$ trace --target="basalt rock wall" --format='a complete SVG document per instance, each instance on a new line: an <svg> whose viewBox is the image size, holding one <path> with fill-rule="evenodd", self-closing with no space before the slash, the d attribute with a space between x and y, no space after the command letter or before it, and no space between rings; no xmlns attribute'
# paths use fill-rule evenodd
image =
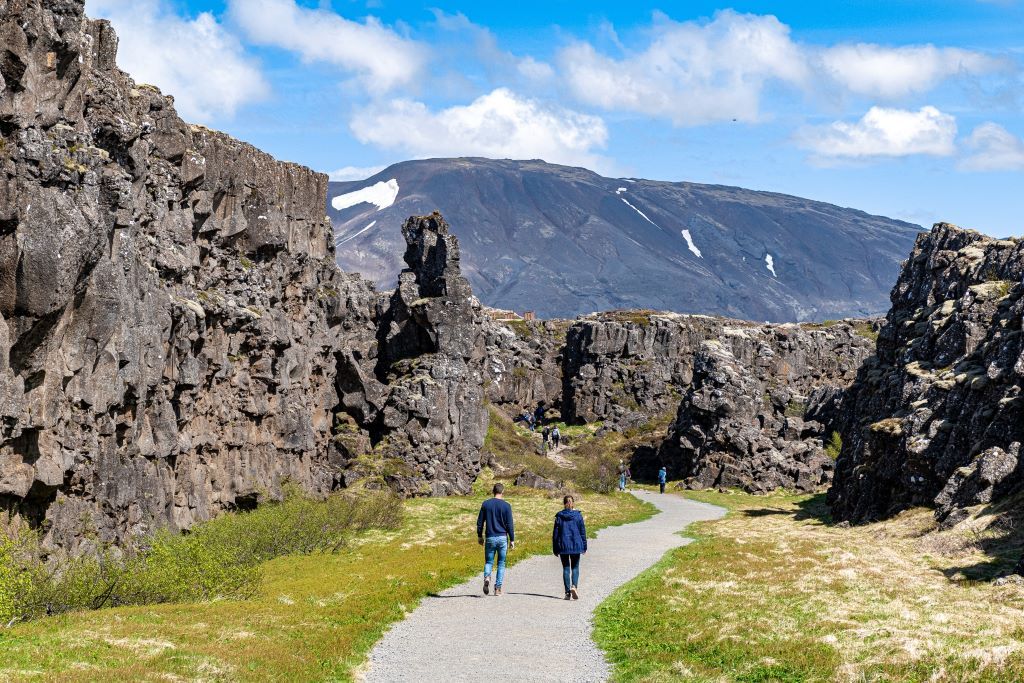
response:
<svg viewBox="0 0 1024 683"><path fill-rule="evenodd" d="M409 218L401 228L407 244L405 260L408 267L400 274L397 290L381 301L377 323L376 361L371 370L364 360L374 354L353 356L343 349L345 363L339 363L339 388L345 408L336 429L335 445L343 452L346 484L372 474L380 476L392 487L407 495L468 493L480 468L480 455L487 429L487 413L483 399L486 344L485 325L487 320L460 269L458 242L439 213Z"/></svg>
<svg viewBox="0 0 1024 683"><path fill-rule="evenodd" d="M692 382L686 390L657 459L668 468L670 477L683 479L688 488L739 488L756 494L782 488L807 492L821 489L831 481L834 455L824 449L836 417L842 389L852 381L861 363L873 352L873 344L865 335L866 323L837 322L827 326L811 327L791 325L727 326L718 338L702 342L695 352Z"/></svg>
<svg viewBox="0 0 1024 683"><path fill-rule="evenodd" d="M1024 486L1024 467L1019 452L1024 436L1024 398L1020 397L1024 375L1024 342L1020 333L1024 302L1021 282L1024 277L1024 243L1017 240L997 240L947 224L939 224L919 237L892 293L892 308L880 333L876 355L864 363L843 404L843 448L828 499L837 518L861 522L882 518L914 505L934 505L942 523L955 523L972 509L1014 492Z"/></svg>
<svg viewBox="0 0 1024 683"><path fill-rule="evenodd" d="M0 3L0 358L0 511L42 527L47 545L76 549L87 539L119 543L158 527L182 529L230 508L247 508L278 492L286 479L320 495L373 471L376 479L408 493L466 491L476 472L487 418L482 406L482 340L477 309L458 271L457 244L439 217L413 221L406 229L408 271L391 297L335 267L330 223L323 214L328 178L300 166L280 162L246 144L179 119L169 96L132 80L115 66L117 39L108 23L85 18L82 1L27 1Z"/></svg>
<svg viewBox="0 0 1024 683"><path fill-rule="evenodd" d="M533 411L539 404L556 411L561 410L563 381L562 362L567 330L572 323L564 320L537 321L515 320L509 321L489 320L486 325L485 393L488 400L511 414L518 414L525 410Z"/></svg>
<svg viewBox="0 0 1024 683"><path fill-rule="evenodd" d="M648 416L673 410L678 406L682 391L692 380L694 352L704 340L717 338L731 321L721 318L672 314L604 314L577 320L568 330L563 358L563 418L570 423L605 421L614 423L641 420Z"/></svg>

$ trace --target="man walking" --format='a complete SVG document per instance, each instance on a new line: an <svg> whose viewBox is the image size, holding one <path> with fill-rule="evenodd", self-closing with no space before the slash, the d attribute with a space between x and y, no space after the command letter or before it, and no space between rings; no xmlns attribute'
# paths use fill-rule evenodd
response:
<svg viewBox="0 0 1024 683"><path fill-rule="evenodd" d="M666 469L663 465L658 472L658 480L660 489L660 493L664 494L667 480L667 473Z"/></svg>
<svg viewBox="0 0 1024 683"><path fill-rule="evenodd" d="M502 483L496 483L493 488L493 498L487 500L482 504L478 516L477 524L478 542L485 547L485 560L483 593L489 594L492 569L496 556L497 562L494 596L501 596L505 570L507 550L515 548L513 515L511 505L503 499L504 487Z"/></svg>
<svg viewBox="0 0 1024 683"><path fill-rule="evenodd" d="M561 437L559 427L555 425L551 433L551 437L553 445L556 450L558 449Z"/></svg>

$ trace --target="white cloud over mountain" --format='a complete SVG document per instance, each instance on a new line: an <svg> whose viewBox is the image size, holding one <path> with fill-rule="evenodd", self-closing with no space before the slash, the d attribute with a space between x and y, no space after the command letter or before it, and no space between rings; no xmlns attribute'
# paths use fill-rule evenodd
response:
<svg viewBox="0 0 1024 683"><path fill-rule="evenodd" d="M88 8L91 15L109 19L117 31L119 38L118 64L139 82L152 83L175 97L177 110L186 118L205 122L220 116L232 116L238 108L266 97L270 89L255 59L246 54L242 44L209 13L203 12L193 19L183 19L161 0L90 0Z"/></svg>
<svg viewBox="0 0 1024 683"><path fill-rule="evenodd" d="M822 159L863 159L917 155L948 156L956 153L956 119L932 106L926 106L917 111L876 107L871 108L862 118L855 122L837 121L827 125L808 127L801 131L797 137L801 145Z"/></svg>
<svg viewBox="0 0 1024 683"><path fill-rule="evenodd" d="M579 101L609 110L620 110L666 118L678 125L693 125L734 118L744 121L756 121L759 115L761 94L767 82L774 81L802 86L812 75L807 62L799 47L791 40L789 27L772 16L761 16L722 11L709 23L673 21L663 16L656 17L649 44L639 51L630 52L619 58L601 54L589 43L579 42L561 51L558 62L567 85Z"/></svg>
<svg viewBox="0 0 1024 683"><path fill-rule="evenodd" d="M373 17L367 17L363 23L349 20L327 9L311 9L300 6L293 0L228 0L228 15L244 32L248 40L259 45L278 47L295 53L307 62L325 62L355 73L369 92L379 94L414 82L421 77L428 51L416 42L402 36Z"/></svg>
<svg viewBox="0 0 1024 683"><path fill-rule="evenodd" d="M517 159L538 158L551 162L601 169L608 167L608 162L594 151L606 145L608 132L603 119L563 108L551 106L518 95L510 90L499 88L469 103L433 111L423 102L400 99L370 106L356 113L351 123L351 129L359 141L388 149L396 149L418 157L441 156L480 156Z"/></svg>
<svg viewBox="0 0 1024 683"><path fill-rule="evenodd" d="M976 127L966 141L966 146L970 153L960 164L965 170L984 171L1009 171L1024 170L1024 140L1010 132L1004 127L990 121Z"/></svg>

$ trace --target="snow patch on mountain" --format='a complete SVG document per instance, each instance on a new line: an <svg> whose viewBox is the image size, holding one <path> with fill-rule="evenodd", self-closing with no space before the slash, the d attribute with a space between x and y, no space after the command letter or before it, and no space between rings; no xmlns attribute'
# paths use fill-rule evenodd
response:
<svg viewBox="0 0 1024 683"><path fill-rule="evenodd" d="M616 193L617 195L627 191L627 188L623 187L619 187L618 189L617 187Z"/></svg>
<svg viewBox="0 0 1024 683"><path fill-rule="evenodd" d="M689 230L683 229L681 232L687 244L689 250L695 255L699 258L703 258L700 249L696 247Z"/></svg>
<svg viewBox="0 0 1024 683"><path fill-rule="evenodd" d="M774 267L774 260L772 254L766 254L765 261L766 267L771 273L774 277L778 278L776 271Z"/></svg>
<svg viewBox="0 0 1024 683"><path fill-rule="evenodd" d="M393 178L387 181L378 182L371 186L352 192L336 196L332 199L331 204L334 209L340 211L364 202L372 204L381 210L394 204L399 192L398 180Z"/></svg>
<svg viewBox="0 0 1024 683"><path fill-rule="evenodd" d="M643 212L624 198L620 196L620 199L641 216L647 221L656 227L660 227L653 221Z"/></svg>
<svg viewBox="0 0 1024 683"><path fill-rule="evenodd" d="M376 224L376 221L372 221L371 223L361 230L349 236L336 238L335 242L336 246L340 246L345 243L366 232Z"/></svg>

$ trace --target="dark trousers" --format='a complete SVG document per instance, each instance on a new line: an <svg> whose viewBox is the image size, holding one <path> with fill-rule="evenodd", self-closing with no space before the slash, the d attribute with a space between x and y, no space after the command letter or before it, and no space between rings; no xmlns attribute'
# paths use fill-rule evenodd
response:
<svg viewBox="0 0 1024 683"><path fill-rule="evenodd" d="M580 554L561 554L559 557L561 561L563 569L563 581L567 594L572 586L578 586L579 576L579 563L581 556Z"/></svg>
<svg viewBox="0 0 1024 683"><path fill-rule="evenodd" d="M666 484L664 483L659 483L660 491L662 494L665 492L665 488Z"/></svg>

